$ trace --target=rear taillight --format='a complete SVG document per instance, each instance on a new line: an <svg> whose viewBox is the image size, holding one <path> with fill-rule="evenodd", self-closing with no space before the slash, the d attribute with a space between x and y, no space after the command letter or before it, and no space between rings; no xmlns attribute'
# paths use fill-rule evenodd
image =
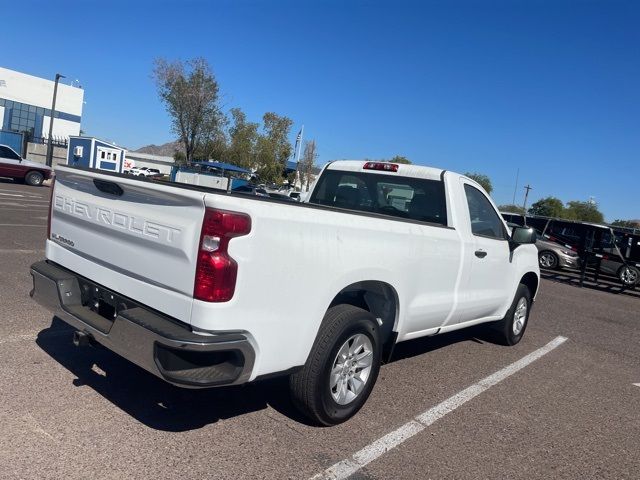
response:
<svg viewBox="0 0 640 480"><path fill-rule="evenodd" d="M208 302L224 302L230 300L234 295L238 266L234 259L228 255L228 247L230 240L235 237L246 235L251 231L251 220L249 216L242 213L211 209L206 209L203 221L200 239L194 287L194 298L200 300Z"/></svg>
<svg viewBox="0 0 640 480"><path fill-rule="evenodd" d="M47 238L48 240L51 236L51 222L52 218L53 200L53 195L55 184L55 175L52 175L51 178L52 179L50 187L50 202L48 214L47 229Z"/></svg>

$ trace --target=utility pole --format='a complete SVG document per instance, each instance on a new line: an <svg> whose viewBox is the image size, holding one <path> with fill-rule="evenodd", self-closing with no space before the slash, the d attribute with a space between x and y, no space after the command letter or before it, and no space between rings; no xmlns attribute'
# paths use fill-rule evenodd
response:
<svg viewBox="0 0 640 480"><path fill-rule="evenodd" d="M53 124L55 116L55 111L57 92L59 80L66 77L58 73L57 73L55 77L55 81L53 97L51 112L49 128L48 142L47 146L46 165L51 167L53 153L52 140Z"/></svg>
<svg viewBox="0 0 640 480"><path fill-rule="evenodd" d="M528 184L524 187L526 191L523 206L525 213L526 216L526 207L529 191L532 190L532 186L531 188Z"/></svg>

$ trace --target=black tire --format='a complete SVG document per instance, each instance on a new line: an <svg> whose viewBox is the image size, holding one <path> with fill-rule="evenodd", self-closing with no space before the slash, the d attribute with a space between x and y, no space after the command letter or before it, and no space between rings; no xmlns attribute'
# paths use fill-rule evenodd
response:
<svg viewBox="0 0 640 480"><path fill-rule="evenodd" d="M41 186L43 182L44 178L43 174L37 171L31 171L26 174L25 179L25 183L32 186Z"/></svg>
<svg viewBox="0 0 640 480"><path fill-rule="evenodd" d="M622 284L626 287L633 287L637 285L640 281L640 270L632 265L623 265L618 271L618 277Z"/></svg>
<svg viewBox="0 0 640 480"><path fill-rule="evenodd" d="M539 265L541 268L552 269L559 269L559 260L558 255L551 251L543 251L539 253Z"/></svg>
<svg viewBox="0 0 640 480"><path fill-rule="evenodd" d="M380 333L375 317L365 310L354 306L341 304L333 307L327 311L312 349L302 370L290 376L290 388L292 399L297 408L315 424L322 426L336 425L350 419L363 406L372 390L378 375L381 361ZM365 335L371 343L371 368L362 390L349 403L341 405L334 399L330 384L331 370L342 346L354 336L359 334Z"/></svg>
<svg viewBox="0 0 640 480"><path fill-rule="evenodd" d="M512 346L517 344L522 338L525 332L528 322L529 315L531 308L531 293L525 284L519 284L512 304L504 318L501 320L492 324L491 327L493 331L495 341L503 345ZM522 299L526 302L526 310L524 318L524 323L519 331L514 331L514 323L516 323L516 312Z"/></svg>

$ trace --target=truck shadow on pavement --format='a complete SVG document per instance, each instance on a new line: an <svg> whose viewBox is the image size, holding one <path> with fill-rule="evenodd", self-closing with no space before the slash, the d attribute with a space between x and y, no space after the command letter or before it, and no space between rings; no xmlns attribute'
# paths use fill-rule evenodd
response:
<svg viewBox="0 0 640 480"><path fill-rule="evenodd" d="M240 386L205 389L188 389L172 386L107 349L100 347L75 347L72 342L73 329L54 316L51 326L41 331L36 340L37 345L47 354L77 377L72 383L77 387L89 387L129 415L150 428L165 431L180 432L198 429L221 420L240 416L265 409L269 406L292 420L309 425L307 419L300 414L290 400L287 377L282 377L259 381ZM423 338L401 343L395 349L391 362L423 354L462 341L481 342L475 336L482 333L477 329L471 328L430 338Z"/></svg>

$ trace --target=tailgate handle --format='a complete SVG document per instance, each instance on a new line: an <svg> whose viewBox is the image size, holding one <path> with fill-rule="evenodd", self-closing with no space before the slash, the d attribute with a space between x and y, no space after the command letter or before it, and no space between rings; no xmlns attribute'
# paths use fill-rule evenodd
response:
<svg viewBox="0 0 640 480"><path fill-rule="evenodd" d="M94 179L93 182L97 189L105 193L120 196L124 193L122 188L117 184L113 182L98 179Z"/></svg>

